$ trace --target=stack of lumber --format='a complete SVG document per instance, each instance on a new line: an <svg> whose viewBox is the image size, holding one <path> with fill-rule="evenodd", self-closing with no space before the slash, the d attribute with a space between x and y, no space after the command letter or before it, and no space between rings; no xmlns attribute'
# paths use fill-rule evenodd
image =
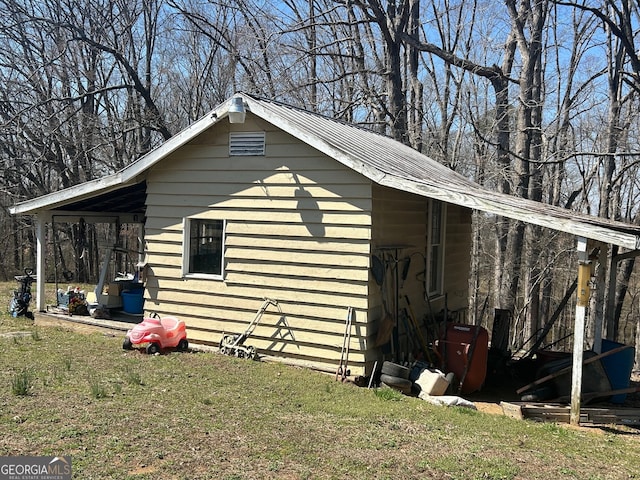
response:
<svg viewBox="0 0 640 480"><path fill-rule="evenodd" d="M570 406L558 404L515 402L501 402L501 406L505 415L513 418L522 419L527 419L547 422L566 423L570 423ZM608 425L619 425L640 426L640 408L618 408L596 407L585 407L580 409L580 424Z"/></svg>

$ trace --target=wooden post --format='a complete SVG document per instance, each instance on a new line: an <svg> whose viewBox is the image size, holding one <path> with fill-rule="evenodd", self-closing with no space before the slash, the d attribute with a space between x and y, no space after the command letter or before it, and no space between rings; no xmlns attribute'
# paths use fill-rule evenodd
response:
<svg viewBox="0 0 640 480"><path fill-rule="evenodd" d="M46 220L42 214L38 214L35 218L36 226L36 264L35 268L36 280L36 309L39 311L45 311L46 306L45 295L45 280L46 276L45 267L45 234Z"/></svg>
<svg viewBox="0 0 640 480"><path fill-rule="evenodd" d="M589 301L590 291L589 284L591 273L591 269L587 253L587 242L586 238L578 237L577 249L579 262L578 273L577 300L574 330L573 363L571 397L570 423L577 426L580 422L580 399L581 395L584 346L584 338L586 311Z"/></svg>

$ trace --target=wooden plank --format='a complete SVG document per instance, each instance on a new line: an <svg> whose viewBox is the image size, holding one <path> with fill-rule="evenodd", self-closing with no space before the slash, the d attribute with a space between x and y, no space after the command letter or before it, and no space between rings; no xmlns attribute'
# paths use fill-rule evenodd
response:
<svg viewBox="0 0 640 480"><path fill-rule="evenodd" d="M350 255L369 258L370 253L368 241L355 239L329 239L325 242L312 237L303 238L282 236L274 237L260 237L233 235L225 238L225 245L229 248L250 248L258 250L269 250L275 252L288 252L292 254L312 252L322 255L333 253L340 256L346 256ZM147 234L145 240L149 244L148 251L150 256L165 255L182 255L182 236L180 232L165 232L156 230ZM175 233L180 233L180 236L176 237Z"/></svg>
<svg viewBox="0 0 640 480"><path fill-rule="evenodd" d="M227 247L225 255L226 262L237 270L244 263L246 258L250 258L252 263L259 263L263 265L293 266L316 269L333 268L342 268L348 270L369 268L370 260L368 255L355 255L325 252L314 252L275 250ZM163 251L158 250L147 254L147 263L153 266L182 267L182 245L175 245L170 248L164 246Z"/></svg>
<svg viewBox="0 0 640 480"><path fill-rule="evenodd" d="M571 407L567 405L541 404L534 404L523 402L502 402L503 412L508 416L516 419L519 414L524 419L547 421L551 421L561 423L569 423L571 419ZM636 408L596 408L584 407L580 409L579 416L580 423L607 424L640 425L640 409Z"/></svg>
<svg viewBox="0 0 640 480"><path fill-rule="evenodd" d="M250 198L255 200L266 199L270 201L277 199L297 199L300 203L306 200L331 199L337 198L345 201L355 198L371 198L370 185L364 184L337 184L307 185L303 187L294 184L290 185L270 184L262 181L258 182L251 179L236 178L236 183L230 183L182 182L155 182L147 187L147 195L209 196L215 193L216 197L226 196L234 198Z"/></svg>
<svg viewBox="0 0 640 480"><path fill-rule="evenodd" d="M200 304L187 304L175 301L170 293L160 292L164 294L154 300L160 302L164 311L179 316L186 312L193 317L198 317L206 320L211 319L223 321L235 321L241 324L254 316L251 306L258 302L258 299L242 299L230 297L218 296L214 302L204 301ZM308 330L310 332L325 332L344 334L344 322L345 308L337 305L307 304L301 304L294 302L285 303L280 301L280 307L283 315L296 320L295 328ZM363 332L367 327L368 311L357 311L354 326L354 332ZM274 324L281 318L268 310L266 320ZM152 302L147 299L145 306L152 307Z"/></svg>
<svg viewBox="0 0 640 480"><path fill-rule="evenodd" d="M522 411L522 409L520 405L508 402L502 401L500 404L504 414L509 417L521 420L524 418Z"/></svg>
<svg viewBox="0 0 640 480"><path fill-rule="evenodd" d="M270 185L293 185L305 187L311 185L356 185L361 186L366 185L371 189L371 182L361 175L350 170L338 169L305 169L293 171L287 168L269 169L264 168L254 170L242 169L242 178L248 180L251 184ZM166 175L156 175L158 182L168 182L188 184L193 183L222 184L238 184L238 171L226 169L221 169L215 163L209 168L185 170L179 166L166 172Z"/></svg>
<svg viewBox="0 0 640 480"><path fill-rule="evenodd" d="M607 391L597 392L581 393L581 401L587 402L595 399L613 396L621 394L635 393L640 391L640 387L630 387L626 388ZM565 402L570 400L570 396L564 396L553 399L554 402Z"/></svg>
<svg viewBox="0 0 640 480"><path fill-rule="evenodd" d="M355 226L343 225L332 225L312 224L306 225L301 223L285 224L250 222L243 223L239 222L228 222L226 232L228 237L234 235L242 236L271 237L296 238L300 240L307 239L316 241L321 244L348 240L365 241L369 239L371 234L371 228L366 225ZM171 230L165 231L150 230L144 238L159 241L181 243L183 239L183 232ZM314 234L313 228L318 228L318 232L324 234L320 237Z"/></svg>
<svg viewBox="0 0 640 480"><path fill-rule="evenodd" d="M271 209L267 211L261 208L253 210L246 210L234 208L216 208L212 210L191 215L192 212L186 212L184 207L174 207L169 206L161 208L161 212L155 213L153 217L147 218L147 230L157 229L182 230L183 216L190 216L199 218L222 219L230 221L251 221L255 222L267 220L274 223L285 223L296 222L300 223L304 221L305 210L279 210ZM329 211L318 214L318 223L340 225L352 225L369 226L371 222L371 214L367 211L345 210L341 211Z"/></svg>
<svg viewBox="0 0 640 480"><path fill-rule="evenodd" d="M348 290L345 294L332 290L326 291L291 288L277 288L268 283L259 283L255 285L228 285L221 281L174 278L164 278L160 280L163 289L146 288L150 292L144 296L148 299L163 298L163 294L170 295L174 300L188 304L199 304L211 302L218 302L224 296L258 299L265 297L273 298L281 302L299 303L303 305L316 305L321 304L345 308L349 306L360 309L368 309L367 296L368 290L363 288L360 294L355 290ZM148 284L152 284L158 280L152 280Z"/></svg>
<svg viewBox="0 0 640 480"><path fill-rule="evenodd" d="M264 276L253 273L247 274L240 272L229 272L226 277L225 283L230 287L237 286L259 286L266 287L267 285L272 288L294 290L300 292L304 291L309 292L328 293L332 292L338 295L366 295L368 291L368 282L361 282L353 280L341 281L333 281L321 279L314 279L289 277L285 276L280 277L276 276Z"/></svg>
<svg viewBox="0 0 640 480"><path fill-rule="evenodd" d="M250 223L230 222L227 226L227 235L236 235L276 236L282 235L290 237L310 237L330 241L337 239L365 240L371 238L371 229L367 226L348 226L320 225L318 232L313 231L314 225L292 224Z"/></svg>
<svg viewBox="0 0 640 480"><path fill-rule="evenodd" d="M229 264L237 262L233 267L237 270L244 260L249 258L264 265L275 264L281 266L290 265L305 266L309 268L328 268L334 268L339 267L347 269L369 269L370 259L368 255L356 255L327 252L273 250L261 249L254 249L250 247L242 248L231 247L227 244L224 257ZM181 267L182 263L181 245L176 245L169 254L166 248L164 252L160 251L148 254L147 263L151 265Z"/></svg>
<svg viewBox="0 0 640 480"><path fill-rule="evenodd" d="M314 150L299 149L296 147L304 145L299 143L294 146L288 146L280 149L281 154L276 154L269 144L266 156L259 156L229 157L229 145L216 146L183 147L178 155L173 156L154 167L150 178L155 181L169 175L175 170L190 171L213 170L242 171L290 171L289 163L295 162L295 171L315 171L322 170L347 172L349 169L333 159Z"/></svg>
<svg viewBox="0 0 640 480"><path fill-rule="evenodd" d="M323 291L331 291L331 286L339 288L345 284L347 289L351 287L358 288L368 281L369 272L368 268L319 267L312 265L281 264L274 262L241 262L229 261L225 267L224 280L227 284L246 281L247 276L258 276L262 282L266 281L273 285L285 286L288 284L293 287L294 283L305 282L303 288L316 290L316 288L311 288L309 282L313 282L317 285L324 285ZM167 277L182 278L182 269L180 263L176 265L159 264L147 263L153 270L153 275L157 277ZM211 281L220 281L215 278Z"/></svg>
<svg viewBox="0 0 640 480"><path fill-rule="evenodd" d="M183 207L184 213L179 217L192 216L200 212L205 212L219 208L267 211L272 210L280 211L293 210L297 212L301 207L301 203L306 200L303 198L286 197L271 199L264 201L258 201L254 198L231 197L227 195L184 195L162 194L147 194L147 216L152 216L156 213L155 207L161 207L160 211L166 207ZM343 211L371 211L371 200L365 197L355 198L351 197L347 199L313 199L313 210L322 213L330 211L338 212ZM306 209L303 204L302 210L310 209L311 203Z"/></svg>
<svg viewBox="0 0 640 480"><path fill-rule="evenodd" d="M370 253L370 247L368 239L327 239L305 238L281 236L264 238L236 234L226 239L226 246L251 247L258 249L282 249L291 252L298 252L313 251L322 254L333 252L337 254L352 254L369 257Z"/></svg>
<svg viewBox="0 0 640 480"><path fill-rule="evenodd" d="M251 339L256 342L260 340L264 343L272 343L280 345L293 345L327 349L333 352L341 348L343 341L343 335L337 332L333 335L326 333L312 333L305 330L300 330L282 325L275 326L267 323L260 323L251 334ZM188 328L197 328L217 333L219 341L223 333L230 334L240 334L246 331L248 327L248 321L241 323L227 323L213 322L206 324L188 317L182 316ZM366 343L364 338L352 335L349 344L351 352L366 351Z"/></svg>
<svg viewBox="0 0 640 480"><path fill-rule="evenodd" d="M233 272L238 272L244 274L255 274L269 276L280 276L286 278L314 279L331 281L336 280L343 282L353 281L360 282L367 282L369 273L368 265L357 267L338 266L318 264L308 264L282 263L275 261L251 261L239 259L228 258L226 269L227 276L231 276Z"/></svg>

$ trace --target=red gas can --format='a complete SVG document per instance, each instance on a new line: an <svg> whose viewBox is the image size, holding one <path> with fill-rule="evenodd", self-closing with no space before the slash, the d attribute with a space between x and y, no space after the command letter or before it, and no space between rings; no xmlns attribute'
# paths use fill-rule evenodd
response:
<svg viewBox="0 0 640 480"><path fill-rule="evenodd" d="M437 353L441 360L445 372L453 372L457 380L462 382L460 393L467 394L479 390L485 381L487 370L488 346L488 333L486 329L480 326L453 323L448 325L444 337L436 342Z"/></svg>

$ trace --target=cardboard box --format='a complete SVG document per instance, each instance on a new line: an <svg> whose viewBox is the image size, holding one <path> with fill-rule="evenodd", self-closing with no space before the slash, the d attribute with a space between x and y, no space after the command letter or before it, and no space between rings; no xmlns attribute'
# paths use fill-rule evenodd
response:
<svg viewBox="0 0 640 480"><path fill-rule="evenodd" d="M107 288L109 297L110 296L120 296L123 287L123 283L119 282L113 282L109 283Z"/></svg>
<svg viewBox="0 0 640 480"><path fill-rule="evenodd" d="M122 308L122 299L120 296L110 295L106 295L102 294L99 298L99 304L107 308Z"/></svg>

